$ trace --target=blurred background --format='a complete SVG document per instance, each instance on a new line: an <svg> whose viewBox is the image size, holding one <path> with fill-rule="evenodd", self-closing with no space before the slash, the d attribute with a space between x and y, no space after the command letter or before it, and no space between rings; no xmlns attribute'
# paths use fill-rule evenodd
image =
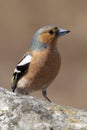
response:
<svg viewBox="0 0 87 130"><path fill-rule="evenodd" d="M72 107L82 108L86 109L87 107L87 1L85 0L43 0L45 1L37 0L36 2L32 0L0 0L0 86L6 88L7 88L11 91L10 86L12 74L15 67L19 60L28 49L31 43L32 39L32 37L37 29L45 25L51 24L52 25L57 25L58 27L71 30L71 31L72 32L65 36L60 38L58 44L58 48L61 55L62 61L61 68L59 74L56 78L54 82L52 83L48 89L48 97L54 102L63 105L74 106ZM30 94L32 95L39 98L43 98L41 94L41 92L37 92Z"/></svg>

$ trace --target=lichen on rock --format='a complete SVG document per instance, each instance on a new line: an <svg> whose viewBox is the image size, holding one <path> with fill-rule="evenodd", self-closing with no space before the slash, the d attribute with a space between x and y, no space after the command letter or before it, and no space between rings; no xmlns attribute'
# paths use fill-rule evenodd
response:
<svg viewBox="0 0 87 130"><path fill-rule="evenodd" d="M58 105L53 103L49 103L48 101L37 99L33 97L29 96L21 96L23 95L18 96L7 90L3 88L0 88L0 130L87 130L87 111L85 110L79 110L71 107Z"/></svg>

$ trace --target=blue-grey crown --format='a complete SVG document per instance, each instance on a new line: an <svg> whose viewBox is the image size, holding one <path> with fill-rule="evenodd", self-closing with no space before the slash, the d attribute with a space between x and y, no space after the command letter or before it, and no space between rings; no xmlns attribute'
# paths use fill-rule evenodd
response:
<svg viewBox="0 0 87 130"><path fill-rule="evenodd" d="M39 29L35 34L33 38L31 48L29 49L34 50L43 50L44 48L48 48L49 46L45 43L41 43L39 42L37 37L47 29L50 28L55 28L57 26L49 25L47 26L45 26Z"/></svg>

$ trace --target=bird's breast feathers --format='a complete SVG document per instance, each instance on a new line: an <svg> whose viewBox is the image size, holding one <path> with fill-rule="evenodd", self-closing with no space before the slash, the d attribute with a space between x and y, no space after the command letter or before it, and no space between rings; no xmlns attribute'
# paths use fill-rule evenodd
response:
<svg viewBox="0 0 87 130"><path fill-rule="evenodd" d="M49 82L51 81L55 78L59 70L60 66L60 56L58 52L56 51L52 53L50 53L50 50L48 50L39 52L33 51L30 55L30 53L25 54L25 56L23 58L18 64L15 69L13 76L12 87L12 88L14 92L15 88L20 86L21 87L27 87L25 86L32 88L33 90L33 87L32 86L38 86L38 88L37 87L35 88L38 89L42 86L43 87L42 85L48 84L48 80ZM24 78L26 81L28 82L24 82Z"/></svg>

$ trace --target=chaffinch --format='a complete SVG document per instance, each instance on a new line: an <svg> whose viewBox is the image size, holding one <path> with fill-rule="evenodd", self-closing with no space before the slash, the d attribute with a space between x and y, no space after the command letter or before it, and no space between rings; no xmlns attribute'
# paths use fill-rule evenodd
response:
<svg viewBox="0 0 87 130"><path fill-rule="evenodd" d="M11 87L13 91L13 92L17 91L17 93L26 94L28 94L34 91L41 90L42 90L42 94L47 100L51 102L51 101L47 96L47 92L46 90L47 88L55 78L57 75L59 71L61 63L61 58L59 53L57 49L57 40L59 37L64 35L70 32L71 31L67 30L61 29L56 26L53 26L49 25L41 28L36 32L33 38L31 47L30 48L20 61L16 67L14 71L12 79L12 83Z"/></svg>

